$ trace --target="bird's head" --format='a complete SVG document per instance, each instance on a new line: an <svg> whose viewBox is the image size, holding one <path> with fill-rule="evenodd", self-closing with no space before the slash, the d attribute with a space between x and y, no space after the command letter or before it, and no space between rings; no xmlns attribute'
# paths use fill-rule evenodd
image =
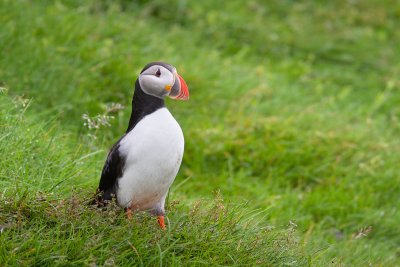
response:
<svg viewBox="0 0 400 267"><path fill-rule="evenodd" d="M186 83L182 77L177 73L176 68L169 64L161 62L153 62L146 65L141 72L139 76L139 82L140 86L144 93L160 98L165 98L163 97L168 96L173 99L185 100L189 100L189 92Z"/></svg>

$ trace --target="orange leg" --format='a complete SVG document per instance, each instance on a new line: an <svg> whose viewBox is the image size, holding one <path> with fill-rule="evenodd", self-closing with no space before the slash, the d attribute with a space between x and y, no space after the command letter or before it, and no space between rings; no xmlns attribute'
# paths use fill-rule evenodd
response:
<svg viewBox="0 0 400 267"><path fill-rule="evenodd" d="M127 217L130 221L132 218L132 212L131 208L128 207L126 210Z"/></svg>
<svg viewBox="0 0 400 267"><path fill-rule="evenodd" d="M158 216L158 222L161 228L161 229L165 230L166 228L165 224L164 217L165 216L162 215Z"/></svg>

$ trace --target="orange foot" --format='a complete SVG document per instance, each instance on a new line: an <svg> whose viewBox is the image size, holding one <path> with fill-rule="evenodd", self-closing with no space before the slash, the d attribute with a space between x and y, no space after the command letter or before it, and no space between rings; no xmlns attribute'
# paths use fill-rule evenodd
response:
<svg viewBox="0 0 400 267"><path fill-rule="evenodd" d="M158 224L160 225L161 229L165 230L166 228L165 224L164 217L165 216L162 215L158 216Z"/></svg>
<svg viewBox="0 0 400 267"><path fill-rule="evenodd" d="M127 217L130 221L132 218L132 213L131 208L128 207L126 210Z"/></svg>

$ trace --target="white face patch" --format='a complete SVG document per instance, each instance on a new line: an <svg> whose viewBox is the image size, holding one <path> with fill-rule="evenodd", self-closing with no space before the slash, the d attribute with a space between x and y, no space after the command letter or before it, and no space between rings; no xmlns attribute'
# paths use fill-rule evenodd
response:
<svg viewBox="0 0 400 267"><path fill-rule="evenodd" d="M159 65L153 65L147 69L139 75L139 83L143 91L147 94L162 98L170 93L170 90L174 84L175 80L175 75L170 71L164 67Z"/></svg>

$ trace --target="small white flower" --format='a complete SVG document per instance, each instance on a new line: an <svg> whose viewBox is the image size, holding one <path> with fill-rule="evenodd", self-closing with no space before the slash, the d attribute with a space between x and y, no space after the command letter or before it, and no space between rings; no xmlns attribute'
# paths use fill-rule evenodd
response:
<svg viewBox="0 0 400 267"><path fill-rule="evenodd" d="M4 93L4 94L8 92L8 88L1 86L0 87L0 93Z"/></svg>

